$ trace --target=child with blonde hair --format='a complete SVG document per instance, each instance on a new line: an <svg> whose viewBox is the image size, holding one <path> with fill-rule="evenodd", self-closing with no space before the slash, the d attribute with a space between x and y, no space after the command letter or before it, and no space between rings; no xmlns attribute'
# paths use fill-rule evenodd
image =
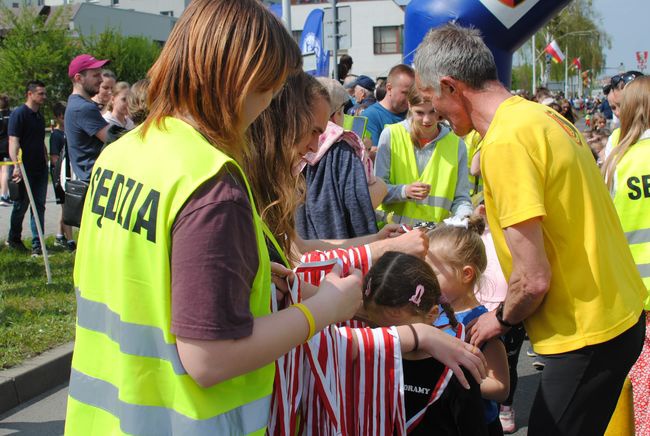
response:
<svg viewBox="0 0 650 436"><path fill-rule="evenodd" d="M430 232L430 245L426 260L433 269L439 282L443 298L452 308L458 321L466 326L489 310L476 299L475 289L487 267L487 256L481 236L485 229L485 222L481 216L474 215L468 219L456 220L450 224L442 224ZM499 418L498 402L504 401L509 395L509 371L506 352L502 340L496 338L487 342L482 349L487 361L488 376L481 385L481 392L485 407L485 418L490 435L502 435L503 431ZM435 324L439 326L449 324L449 316L444 309Z"/></svg>

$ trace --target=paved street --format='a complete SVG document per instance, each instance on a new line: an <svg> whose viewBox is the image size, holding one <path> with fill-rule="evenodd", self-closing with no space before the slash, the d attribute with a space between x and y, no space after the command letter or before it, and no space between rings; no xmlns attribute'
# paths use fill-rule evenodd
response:
<svg viewBox="0 0 650 436"><path fill-rule="evenodd" d="M0 436L10 435L31 436L51 436L63 434L67 391L67 385L62 385L33 400L20 407L0 416ZM529 342L525 342L521 354L521 359L518 366L520 376L514 404L516 410L517 424L519 429L514 435L524 436L527 431L528 412L532 403L539 379L539 372L532 368L532 359L526 356L526 349Z"/></svg>

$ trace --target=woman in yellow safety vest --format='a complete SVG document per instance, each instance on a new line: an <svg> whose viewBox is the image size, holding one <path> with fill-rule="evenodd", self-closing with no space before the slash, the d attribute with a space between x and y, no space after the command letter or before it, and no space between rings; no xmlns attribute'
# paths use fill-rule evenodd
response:
<svg viewBox="0 0 650 436"><path fill-rule="evenodd" d="M620 109L621 124L618 145L613 148L602 168L608 186L612 193L615 206L618 213L637 267L649 293L645 300L646 320L646 336L642 352L629 374L632 383L633 391L636 434L650 434L650 321L650 228L650 77L644 76L636 78L627 85L623 94Z"/></svg>
<svg viewBox="0 0 650 436"><path fill-rule="evenodd" d="M438 222L452 215L459 216L468 216L473 212L469 194L467 151L465 145L441 120L430 101L424 98L414 85L409 92L409 117L400 123L389 125L381 132L375 164L375 175L383 179L387 184L388 192L380 208L379 214L395 223L411 225L421 222L431 221Z"/></svg>
<svg viewBox="0 0 650 436"><path fill-rule="evenodd" d="M331 275L312 298L271 315L271 269L260 220L246 178L239 166L248 149L245 133L251 122L264 110L289 73L301 69L301 53L281 22L258 0L193 0L177 23L150 73L149 116L145 123L106 148L94 166L84 210L74 274L78 306L77 326L66 422L66 435L132 434L264 434L268 420L275 373L274 361L324 326L349 318L361 303L360 274L342 279Z"/></svg>
<svg viewBox="0 0 650 436"><path fill-rule="evenodd" d="M149 118L139 127L105 148L94 166L84 208L74 274L78 311L65 431L67 435L160 434L225 435L264 434L267 426L275 375L274 361L326 326L350 318L361 303L360 273L354 271L346 279L330 274L310 299L271 314L271 267L260 218L246 176L240 166L250 150L245 132L254 119L265 109L288 75L301 69L300 50L282 24L259 0L192 0L177 23L149 75Z"/></svg>

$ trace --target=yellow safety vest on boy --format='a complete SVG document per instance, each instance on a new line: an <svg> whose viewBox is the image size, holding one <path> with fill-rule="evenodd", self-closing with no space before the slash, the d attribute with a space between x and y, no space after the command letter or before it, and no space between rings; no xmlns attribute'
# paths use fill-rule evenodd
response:
<svg viewBox="0 0 650 436"><path fill-rule="evenodd" d="M179 119L166 118L163 130L153 126L147 131L145 143L136 129L105 149L94 167L85 204L74 273L78 310L75 346L69 392L66 428L66 435L133 434L167 435L264 434L268 420L274 376L274 363L208 388L200 387L186 372L180 360L174 335L170 332L171 316L171 281L170 272L171 230L177 214L195 190L233 160L210 144L194 129ZM256 318L270 313L270 265L261 225L246 181L252 208L260 262L250 295L250 310Z"/></svg>
<svg viewBox="0 0 650 436"><path fill-rule="evenodd" d="M650 155L650 139L643 139L629 148L616 167L616 189L614 197L614 203L617 211L631 251L638 270L649 293L644 302L644 310L650 310L650 175L647 162Z"/></svg>
<svg viewBox="0 0 650 436"><path fill-rule="evenodd" d="M392 212L392 219L394 223L413 224L425 221L439 222L449 216L456 189L458 173L458 156L459 138L451 132L438 141L431 157L422 174L418 174L418 168L411 138L405 127L400 123L387 126L390 132L391 161L389 183L394 185L401 184L406 185L417 181L431 185L431 189L427 198L423 200L407 200L402 202L383 204L378 208L388 215Z"/></svg>
<svg viewBox="0 0 650 436"><path fill-rule="evenodd" d="M483 180L481 176L475 176L471 174L472 161L475 155L480 151L482 138L478 132L473 130L466 135L463 139L467 149L467 158L469 189L469 194L471 198L483 190Z"/></svg>

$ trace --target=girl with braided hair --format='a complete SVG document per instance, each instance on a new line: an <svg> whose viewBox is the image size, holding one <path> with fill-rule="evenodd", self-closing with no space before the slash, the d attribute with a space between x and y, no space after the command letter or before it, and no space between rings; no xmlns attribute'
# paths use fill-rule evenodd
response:
<svg viewBox="0 0 650 436"><path fill-rule="evenodd" d="M413 329L415 344L411 352L402 352L402 361L407 432L411 435L425 434L454 435L488 435L487 427L483 417L483 409L479 385L471 377L467 377L471 389L464 389L445 365L418 349L417 335ZM453 309L442 297L440 287L432 269L423 259L403 253L387 252L376 262L365 277L363 303L370 322L378 327L409 325L420 323L431 324L437 318L439 305L447 314L449 326L458 332L458 336L464 337L464 328L457 323Z"/></svg>

